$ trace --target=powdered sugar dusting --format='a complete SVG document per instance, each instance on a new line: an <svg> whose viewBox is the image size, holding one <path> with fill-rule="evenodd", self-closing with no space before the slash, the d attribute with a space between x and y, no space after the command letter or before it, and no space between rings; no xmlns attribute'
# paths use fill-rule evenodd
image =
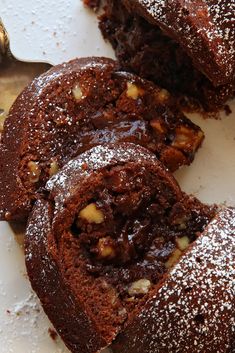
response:
<svg viewBox="0 0 235 353"><path fill-rule="evenodd" d="M110 163L115 164L118 162L121 163L131 161L141 162L142 160L147 161L156 162L157 158L152 153L141 147L131 143L121 143L117 145L99 145L91 149L74 159L70 160L64 168L57 174L48 181L47 185L47 189L51 189L55 183L56 185L63 184L63 186L72 175L66 175L73 170L75 172L79 169L79 174L83 173L85 175L89 174L91 170L97 170L105 167L109 165ZM85 170L83 166L86 166Z"/></svg>
<svg viewBox="0 0 235 353"><path fill-rule="evenodd" d="M148 303L137 319L138 325L134 326L135 331L129 347L133 347L137 338L141 341L140 350L136 349L136 353L143 352L154 353L166 351L174 353L181 352L225 352L231 348L231 339L235 333L235 214L235 209L228 208L220 212L216 219L212 221L205 232L194 244L191 250L183 256L179 263L173 269L168 278L157 293Z"/></svg>
<svg viewBox="0 0 235 353"><path fill-rule="evenodd" d="M74 193L74 180L76 180L77 185L81 183L81 180L102 169L113 165L131 162L143 163L147 161L157 163L157 158L150 152L140 146L130 143L121 143L117 145L99 145L91 149L74 159L69 161L58 173L47 182L46 189L52 192L56 192L56 196L55 198L57 209L62 204L65 198L69 197L70 193Z"/></svg>
<svg viewBox="0 0 235 353"><path fill-rule="evenodd" d="M211 1L205 0L199 1L197 5L191 0L184 1L182 6L180 1L171 2L164 0L138 0L138 2L157 23L165 29L169 29L189 51L194 60L199 62L201 66L201 70L205 72L215 83L220 79L222 84L227 80L234 78L235 56L235 0L230 0L228 5L228 0L215 0ZM207 57L199 55L193 56L206 48L211 58L211 64ZM208 72L214 67L212 73Z"/></svg>

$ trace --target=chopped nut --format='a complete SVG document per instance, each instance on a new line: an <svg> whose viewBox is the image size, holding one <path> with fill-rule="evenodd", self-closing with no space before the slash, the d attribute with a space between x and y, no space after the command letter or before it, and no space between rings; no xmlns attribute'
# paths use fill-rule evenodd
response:
<svg viewBox="0 0 235 353"><path fill-rule="evenodd" d="M188 237L189 236L184 236L182 237L176 239L177 246L178 244L179 249L183 251L187 249L190 243L190 241Z"/></svg>
<svg viewBox="0 0 235 353"><path fill-rule="evenodd" d="M183 127L179 127L176 129L176 133L174 141L172 145L175 147L179 148L183 148L189 143L191 143L191 141L194 136L192 130L190 130L182 126Z"/></svg>
<svg viewBox="0 0 235 353"><path fill-rule="evenodd" d="M131 98L135 100L140 96L144 94L144 90L136 85L130 82L128 82L127 85L127 89L126 93L127 97Z"/></svg>
<svg viewBox="0 0 235 353"><path fill-rule="evenodd" d="M177 249L171 254L171 255L167 262L165 264L166 268L170 268L171 267L178 261L182 254L181 250Z"/></svg>
<svg viewBox="0 0 235 353"><path fill-rule="evenodd" d="M6 116L3 110L0 109L0 134L3 130L4 122L6 118Z"/></svg>
<svg viewBox="0 0 235 353"><path fill-rule="evenodd" d="M156 95L155 95L158 102L161 103L167 102L168 98L169 100L170 95L168 91L164 89L159 90L161 91L156 92Z"/></svg>
<svg viewBox="0 0 235 353"><path fill-rule="evenodd" d="M173 220L173 224L176 225L179 230L182 230L187 228L187 223L189 219L189 217L186 213L185 215L183 215Z"/></svg>
<svg viewBox="0 0 235 353"><path fill-rule="evenodd" d="M117 304L118 298L116 295L113 295L111 298L111 304L114 306Z"/></svg>
<svg viewBox="0 0 235 353"><path fill-rule="evenodd" d="M118 311L118 315L122 317L126 317L127 311L125 308L120 308Z"/></svg>
<svg viewBox="0 0 235 353"><path fill-rule="evenodd" d="M175 138L172 144L173 147L175 147L179 149L183 149L187 148L194 151L199 147L203 139L204 135L202 131L197 131L197 132L191 129L184 126L181 126L176 128Z"/></svg>
<svg viewBox="0 0 235 353"><path fill-rule="evenodd" d="M49 173L50 177L54 175L58 172L59 168L57 161L53 160L55 161L52 161L50 164Z"/></svg>
<svg viewBox="0 0 235 353"><path fill-rule="evenodd" d="M133 296L131 297L125 298L125 302L130 303L135 301L135 297Z"/></svg>
<svg viewBox="0 0 235 353"><path fill-rule="evenodd" d="M74 98L78 101L84 98L83 95L81 88L79 84L77 84L73 89L72 91Z"/></svg>
<svg viewBox="0 0 235 353"><path fill-rule="evenodd" d="M175 171L182 165L187 164L187 159L183 153L178 149L175 148L171 146L166 146L161 153L161 162L163 162L171 172Z"/></svg>
<svg viewBox="0 0 235 353"><path fill-rule="evenodd" d="M132 297L138 295L147 294L149 290L151 287L151 282L147 279L141 279L132 283L128 290L128 294Z"/></svg>
<svg viewBox="0 0 235 353"><path fill-rule="evenodd" d="M39 166L38 162L31 161L27 163L28 168L29 172L28 172L30 180L30 182L34 183L38 182L40 177L41 171L40 167Z"/></svg>
<svg viewBox="0 0 235 353"><path fill-rule="evenodd" d="M97 208L95 203L92 203L88 205L83 209L79 212L79 218L80 218L87 221L89 223L94 223L99 224L103 222L104 220L104 216L102 212L98 209Z"/></svg>
<svg viewBox="0 0 235 353"><path fill-rule="evenodd" d="M164 133L165 131L165 129L161 123L158 119L154 119L150 121L150 123L151 127L158 131L160 133Z"/></svg>
<svg viewBox="0 0 235 353"><path fill-rule="evenodd" d="M178 229L181 230L188 228L187 227L186 223L182 222L183 223L178 224Z"/></svg>
<svg viewBox="0 0 235 353"><path fill-rule="evenodd" d="M114 250L112 239L109 237L105 237L107 238L100 238L98 244L98 257L101 258L108 258L110 259L115 257L115 248Z"/></svg>
<svg viewBox="0 0 235 353"><path fill-rule="evenodd" d="M100 284L103 292L109 297L111 304L115 304L118 299L118 294L115 288L111 285L104 279L101 279L101 280Z"/></svg>

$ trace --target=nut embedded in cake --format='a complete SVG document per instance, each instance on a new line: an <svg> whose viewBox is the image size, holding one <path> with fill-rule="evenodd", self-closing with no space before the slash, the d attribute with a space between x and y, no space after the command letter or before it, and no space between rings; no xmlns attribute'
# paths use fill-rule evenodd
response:
<svg viewBox="0 0 235 353"><path fill-rule="evenodd" d="M70 350L75 353L95 353L110 345L125 329L129 322L148 307L148 301L155 298L158 290L164 282L169 272L193 244L199 235L214 216L217 208L204 205L194 198L186 195L182 192L174 178L157 159L154 155L147 150L134 144L124 143L105 146L97 146L70 161L53 177L47 182L48 199L37 200L28 223L25 245L27 270L33 288L39 296L45 311ZM119 346L116 352L123 352L123 348Z"/></svg>
<svg viewBox="0 0 235 353"><path fill-rule="evenodd" d="M22 93L13 105L5 122L0 147L0 219L15 220L21 220L27 217L34 203L44 192L44 187L47 180L72 158L94 146L101 144L120 142L133 142L151 150L172 172L182 165L189 164L193 161L195 153L202 143L204 135L200 128L194 124L179 111L174 100L166 91L135 75L124 72L120 72L118 63L109 58L95 58L77 59L54 67L33 81Z"/></svg>

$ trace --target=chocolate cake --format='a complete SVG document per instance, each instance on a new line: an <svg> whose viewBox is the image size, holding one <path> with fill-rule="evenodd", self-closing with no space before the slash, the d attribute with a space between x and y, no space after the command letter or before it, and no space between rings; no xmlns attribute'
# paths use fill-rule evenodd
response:
<svg viewBox="0 0 235 353"><path fill-rule="evenodd" d="M113 353L156 353L161 352L190 353L233 353L235 348L235 208L228 208L221 211L197 240L180 260L148 300L144 307L134 316L127 323L125 328L119 336L113 347Z"/></svg>
<svg viewBox="0 0 235 353"><path fill-rule="evenodd" d="M105 0L105 13L101 16L100 27L105 38L110 41L123 68L127 69L155 82L180 97L185 96L191 103L199 102L206 111L214 111L221 107L235 92L235 0L203 0L195 1L189 0L185 1L177 0L173 1L157 0Z"/></svg>
<svg viewBox="0 0 235 353"><path fill-rule="evenodd" d="M185 164L190 164L204 137L203 132L179 111L174 100L168 92L134 75L119 70L119 66L115 61L105 58L85 58L74 60L68 63L56 66L36 79L26 88L13 105L5 122L0 147L0 219L13 220L26 218L33 204L40 195L47 180L72 158L90 148L99 144L122 141L131 142L142 145L150 150L172 171Z"/></svg>
<svg viewBox="0 0 235 353"><path fill-rule="evenodd" d="M194 198L184 194L173 177L151 152L135 144L123 143L118 145L97 146L70 161L46 183L47 197L36 202L28 222L25 244L26 266L32 286L41 300L43 308L68 347L74 353L95 353L108 346L117 338L114 348L115 352L149 352L157 352L157 329L151 321L150 308L160 305L163 321L164 309L156 298L165 297L167 314L172 299L172 309L177 308L177 295L184 296L191 300L192 296L207 293L203 308L208 305L208 312L201 311L201 302L195 300L193 309L188 313L188 303L185 304L185 315L198 315L199 327L201 315L205 315L205 321L202 325L206 330L199 343L197 331L190 320L186 335L184 349L190 343L195 328L195 339L194 346L190 348L195 353L200 346L203 352L212 352L206 348L211 344L211 337L217 334L220 344L228 348L230 335L235 323L231 317L231 294L234 277L234 232L231 236L230 224L234 211L222 214L221 219L225 216L224 224L217 220L200 236L204 229L214 216L217 208L204 205ZM180 277L179 268L186 275L181 279L186 293L180 291L180 283L176 281L176 291L167 288L172 286L172 277ZM216 314L207 327L212 302ZM224 313L227 322L216 326ZM205 270L208 276L200 276L200 271ZM155 309L152 321L156 318L159 312ZM199 286L202 290L197 293L194 289ZM196 257L197 261L191 263L192 256ZM172 352L190 352L186 349ZM136 331L130 330L133 322ZM192 278L191 268L196 268ZM224 269L225 263L227 272L225 277ZM208 332L209 328L213 331L210 336ZM220 237L220 247L218 247L218 237ZM172 337L169 344L174 345ZM151 326L146 326L149 319ZM230 324L225 334L225 327ZM225 229L216 231L217 227ZM192 282L188 280L191 274ZM218 335L219 327L222 333ZM139 322L143 316L143 323ZM150 345L151 338L154 343ZM179 261L179 265L173 266ZM225 292L222 296L222 288Z"/></svg>

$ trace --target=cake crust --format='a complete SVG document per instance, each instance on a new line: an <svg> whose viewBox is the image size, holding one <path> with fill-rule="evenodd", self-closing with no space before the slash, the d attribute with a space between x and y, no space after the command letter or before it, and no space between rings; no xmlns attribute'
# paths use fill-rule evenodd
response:
<svg viewBox="0 0 235 353"><path fill-rule="evenodd" d="M228 208L221 211L198 239L180 260L153 296L146 304L142 311L128 323L125 329L119 336L113 347L113 353L149 353L168 352L181 353L194 352L217 353L233 352L235 341L235 289L234 285L235 281L235 208Z"/></svg>
<svg viewBox="0 0 235 353"><path fill-rule="evenodd" d="M37 200L28 223L25 242L25 250L27 271L33 288L39 296L45 311L71 351L85 353L94 353L111 344L128 323L145 305L146 300L152 297L168 270L205 227L214 215L217 209L202 204L197 200L184 194L173 177L156 158L153 154L137 145L125 143L120 145L97 146L67 163L58 174L51 178L46 185L47 200ZM85 336L83 327L87 327ZM73 317L77 318L74 325Z"/></svg>
<svg viewBox="0 0 235 353"><path fill-rule="evenodd" d="M195 111L202 108L206 112L218 112L235 93L234 74L228 74L229 78L226 83L216 83L205 73L203 69L196 61L200 59L200 52L190 56L185 47L181 42L184 38L184 31L190 31L191 27L196 30L201 25L206 32L206 25L202 22L207 19L205 18L198 22L198 18L203 17L203 11L196 13L197 6L193 6L191 1L186 2L185 8L175 1L171 7L171 2L161 2L165 5L152 5L148 9L163 17L163 22L170 22L171 16L173 19L173 29L177 24L178 32L174 31L173 35L164 30L162 26L158 25L158 21L149 19L149 15L147 11L147 6L140 5L138 1L129 1L106 0L104 8L104 13L100 18L99 26L105 39L110 41L115 51L117 57L122 67L156 83L172 92L175 96L179 98L179 102L185 107ZM211 48L207 46L207 50L203 50L203 56L206 62L213 66L213 60L208 60L209 57L214 55ZM230 40L232 43L233 24L233 20L226 22L227 26L232 28L225 30L225 37L228 31ZM194 39L206 47L206 36L203 36L203 41L200 40L200 30L199 34L195 35ZM196 52L199 50L199 45L194 45L189 47ZM225 73L221 73L221 78L226 81ZM225 16L214 16L225 19L230 12ZM185 35L186 41L190 39L190 35ZM219 7L211 7L219 12ZM214 48L216 54L218 48ZM177 8L179 13L177 18ZM167 11L167 16L163 14ZM206 54L209 49L210 54ZM223 6L220 11L223 12Z"/></svg>
<svg viewBox="0 0 235 353"><path fill-rule="evenodd" d="M216 86L234 82L235 78L235 0L201 0L197 1L189 0L185 1L179 0L175 1L161 0L124 0L124 3L131 9L146 18L152 23L157 25L171 37L179 43L193 60L195 66L209 78L213 83Z"/></svg>
<svg viewBox="0 0 235 353"><path fill-rule="evenodd" d="M49 316L52 322L56 322L56 327L57 331L66 343L68 348L73 352L87 352L87 350L95 352L106 346L106 342L102 338L97 332L95 327L88 320L83 308L82 304L76 301L73 293L70 289L69 284L64 281L60 263L58 260L56 252L50 250L53 245L51 223L53 213L49 201L41 200L36 203L36 206L30 217L36 222L29 225L27 232L31 234L32 238L26 236L26 263L31 274L35 272L41 274L37 277L34 277L34 283L33 287L36 291L41 300L42 305L45 311Z"/></svg>
<svg viewBox="0 0 235 353"><path fill-rule="evenodd" d="M40 195L47 180L72 158L90 148L100 144L120 142L131 142L142 145L155 153L166 166L173 171L182 165L191 163L197 150L200 146L204 137L203 132L179 111L173 98L165 91L147 81L127 72L121 72L117 63L109 58L81 58L55 67L36 79L26 88L13 105L5 122L0 147L0 219L11 220L21 220L27 217L35 201Z"/></svg>
<svg viewBox="0 0 235 353"><path fill-rule="evenodd" d="M86 199L99 182L101 173L117 165L121 166L128 163L136 163L140 166L152 166L154 171L161 177L165 179L165 183L175 199L181 199L181 192L173 177L163 168L154 155L141 147L131 144L123 144L116 146L97 146L78 157L68 162L59 173L49 180L46 187L49 194L48 200L38 200L29 219L25 240L25 255L27 270L33 288L39 297L45 311L68 347L72 352L91 353L99 352L111 343L121 329L121 325L126 319L126 312L115 307L120 302L116 297L117 304L110 305L110 312L105 312L108 318L102 317L108 327L108 332L103 332L91 316L88 306L84 306L72 277L76 278L75 257L71 262L70 255L64 249L60 250L61 246L66 248L70 242L61 239L66 230L70 228L77 207L81 207ZM105 302L110 300L109 296L114 294L109 289L109 285L105 283L101 297L105 295ZM94 290L94 285L100 285L93 275L90 291ZM119 320L113 327L110 319L116 314ZM97 298L96 316L100 315ZM84 282L80 287L84 285L89 280L82 277ZM77 248L77 258L82 255ZM72 269L67 268L69 262ZM90 297L87 291L86 297Z"/></svg>

